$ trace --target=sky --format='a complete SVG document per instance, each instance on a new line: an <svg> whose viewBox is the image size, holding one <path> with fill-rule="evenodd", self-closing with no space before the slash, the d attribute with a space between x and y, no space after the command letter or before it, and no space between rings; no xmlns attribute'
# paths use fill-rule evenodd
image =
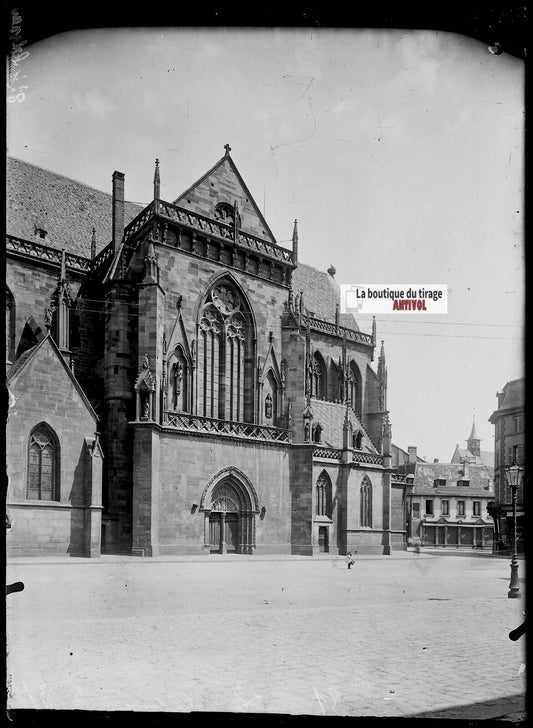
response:
<svg viewBox="0 0 533 728"><path fill-rule="evenodd" d="M110 193L113 170L125 172L126 199L147 204L152 199L154 160L160 158L161 197L171 202L224 155L224 144L230 143L232 157L280 245L289 247L294 218L298 220L300 261L323 270L334 264L337 283L384 284L448 284L448 314L428 315L404 312L377 316L378 347L384 340L388 372L388 402L394 442L405 449L414 444L423 458L449 461L457 444L464 448L474 418L482 449L493 450L493 426L487 421L506 382L524 375L523 355L525 270L524 255L524 61L506 54L492 55L484 43L462 35L433 30L136 28L86 30L59 34L25 47L29 54L16 66L26 87L23 100L8 103L7 134L8 154ZM371 315L358 318L361 330L371 332Z"/></svg>

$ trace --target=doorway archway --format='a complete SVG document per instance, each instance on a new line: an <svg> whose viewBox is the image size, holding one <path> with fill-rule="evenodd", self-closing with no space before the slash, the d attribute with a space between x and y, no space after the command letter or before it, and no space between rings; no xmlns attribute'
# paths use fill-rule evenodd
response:
<svg viewBox="0 0 533 728"><path fill-rule="evenodd" d="M235 553L252 554L255 547L255 519L259 509L257 495L253 486L247 477L241 471L234 467L230 467L222 470L214 476L204 490L201 500L200 509L204 514L204 550L210 553Z"/></svg>

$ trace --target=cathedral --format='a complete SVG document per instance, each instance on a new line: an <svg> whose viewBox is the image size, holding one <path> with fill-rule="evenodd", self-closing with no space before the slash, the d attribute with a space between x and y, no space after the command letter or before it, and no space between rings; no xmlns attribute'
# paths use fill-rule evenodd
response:
<svg viewBox="0 0 533 728"><path fill-rule="evenodd" d="M145 206L125 201L125 174L114 171L110 194L19 160L7 160L6 304L7 462L7 510L11 523L7 549L14 555L66 554L93 557L105 552L147 556L179 554L246 554L389 553L405 544L405 481L391 468L391 428L387 406L387 372L383 342L378 355L375 322L370 333L361 332L353 315L340 312L340 294L333 265L326 273L300 262L297 222L293 223L291 248L280 247L238 170L226 144L224 155L199 179L172 201L161 200L159 161L155 163L152 201Z"/></svg>

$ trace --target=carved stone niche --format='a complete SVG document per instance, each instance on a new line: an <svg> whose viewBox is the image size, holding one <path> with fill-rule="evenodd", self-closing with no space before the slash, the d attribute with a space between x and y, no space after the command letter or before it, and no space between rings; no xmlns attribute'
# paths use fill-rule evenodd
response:
<svg viewBox="0 0 533 728"><path fill-rule="evenodd" d="M136 395L136 421L152 421L154 412L154 402L155 378L150 368L150 363L149 356L145 355L141 368L135 382L134 388Z"/></svg>

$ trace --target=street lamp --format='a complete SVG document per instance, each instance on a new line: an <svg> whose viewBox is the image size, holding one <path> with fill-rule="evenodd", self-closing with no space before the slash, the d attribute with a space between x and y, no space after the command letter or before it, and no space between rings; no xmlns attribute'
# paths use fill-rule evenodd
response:
<svg viewBox="0 0 533 728"><path fill-rule="evenodd" d="M508 594L508 598L520 598L520 592L518 573L517 544L517 521L516 517L517 491L520 475L523 469L514 462L505 469L508 483L511 487L512 493L513 531L513 550L511 562L511 575Z"/></svg>

